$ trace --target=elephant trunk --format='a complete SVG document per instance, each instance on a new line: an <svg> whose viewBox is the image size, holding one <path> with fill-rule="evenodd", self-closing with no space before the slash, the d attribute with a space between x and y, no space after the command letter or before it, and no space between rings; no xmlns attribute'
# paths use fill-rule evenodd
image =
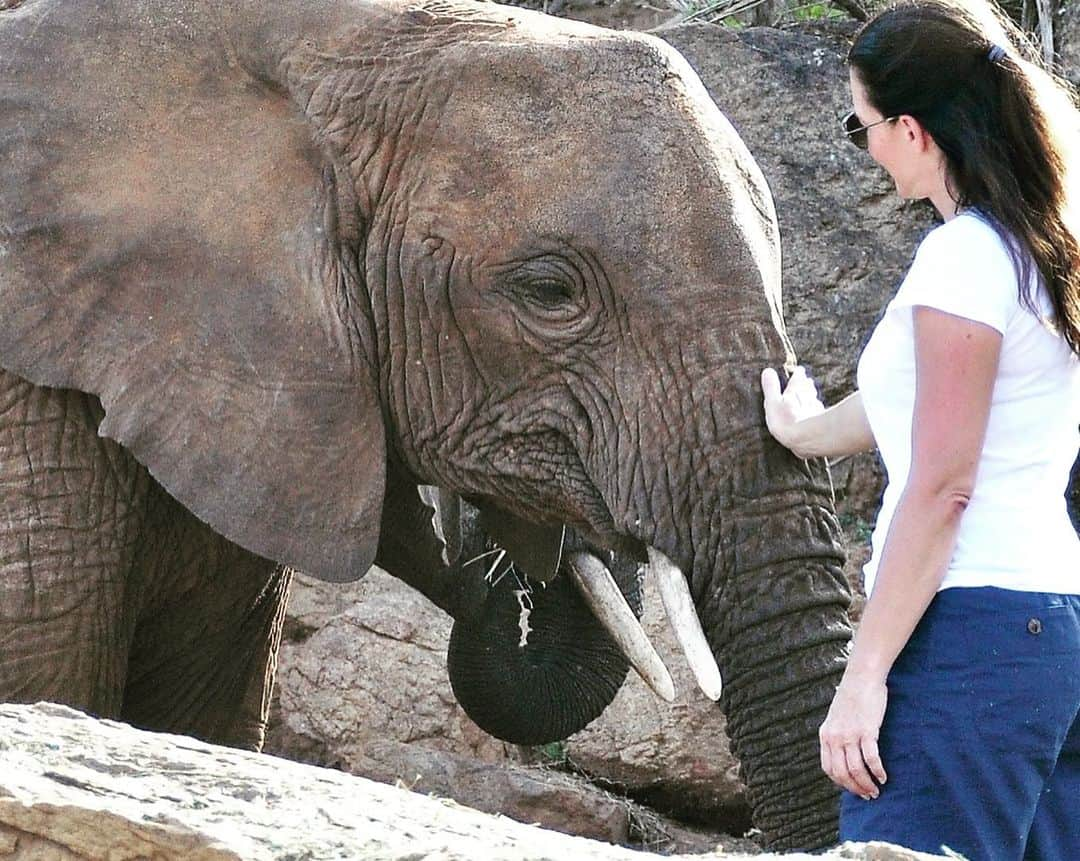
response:
<svg viewBox="0 0 1080 861"><path fill-rule="evenodd" d="M722 558L713 560L706 582L714 587L696 589L700 615L724 674L723 704L733 750L740 760L756 824L772 850L815 849L836 841L838 792L820 769L818 732L842 673L852 632L847 613L851 595L842 571L843 558L838 524L832 510L824 464L802 462L776 451L756 462L754 475L773 474L772 487L760 493L739 493L742 503L723 518Z"/></svg>
<svg viewBox="0 0 1080 861"><path fill-rule="evenodd" d="M634 626L641 613L640 574L635 563L615 563L610 570L589 553L570 551L563 557L558 576L546 584L532 579L517 568L510 556L499 548L492 548L471 506L464 506L462 554L466 560L448 578L458 584L458 598L447 606L455 619L447 654L447 670L456 699L474 722L491 735L514 744L537 745L565 739L595 719L615 697L630 668L624 643L621 647L598 620L588 594L581 589L575 568L600 569ZM667 675L658 656L654 655L655 671Z"/></svg>
<svg viewBox="0 0 1080 861"><path fill-rule="evenodd" d="M773 851L810 850L832 845L837 839L837 790L821 771L818 732L844 667L845 645L851 636L846 617L846 601L827 567L816 568L802 563L769 564L769 578L776 578L776 589L804 594L803 613L792 609L741 621L739 630L728 638L723 662L727 678L724 700L733 752L739 759L756 823Z"/></svg>
<svg viewBox="0 0 1080 861"><path fill-rule="evenodd" d="M672 505L669 510L692 512L691 523L658 522L656 534L642 537L667 554L685 572L707 642L719 665L723 682L722 703L733 750L739 759L755 822L771 850L816 849L836 842L839 793L820 769L818 732L843 671L852 631L847 613L852 596L842 572L844 557L825 464L800 460L764 436L764 429L738 458L716 452L708 473L712 497L695 507Z"/></svg>

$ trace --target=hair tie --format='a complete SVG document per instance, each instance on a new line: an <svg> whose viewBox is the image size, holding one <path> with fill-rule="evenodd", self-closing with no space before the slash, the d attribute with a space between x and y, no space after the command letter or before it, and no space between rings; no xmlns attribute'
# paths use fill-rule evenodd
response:
<svg viewBox="0 0 1080 861"><path fill-rule="evenodd" d="M1005 49L997 44L992 44L987 53L987 60L992 64L996 64L1001 60L1007 56Z"/></svg>

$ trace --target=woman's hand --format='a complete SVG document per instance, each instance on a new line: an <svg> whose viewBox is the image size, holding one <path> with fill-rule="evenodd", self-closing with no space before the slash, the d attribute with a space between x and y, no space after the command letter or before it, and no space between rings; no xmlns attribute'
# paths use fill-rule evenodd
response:
<svg viewBox="0 0 1080 861"><path fill-rule="evenodd" d="M780 380L775 370L771 368L764 369L761 378L767 427L776 440L796 454L803 457L810 455L800 448L798 426L800 422L824 412L825 408L819 397L815 383L807 376L803 366L796 366L785 389L781 390Z"/></svg>
<svg viewBox="0 0 1080 861"><path fill-rule="evenodd" d="M886 773L880 758L877 741L887 702L887 690L885 680L876 676L868 677L845 674L835 694L826 719L819 729L822 768L833 782L866 800L878 797L879 789L873 778L881 785L886 782Z"/></svg>

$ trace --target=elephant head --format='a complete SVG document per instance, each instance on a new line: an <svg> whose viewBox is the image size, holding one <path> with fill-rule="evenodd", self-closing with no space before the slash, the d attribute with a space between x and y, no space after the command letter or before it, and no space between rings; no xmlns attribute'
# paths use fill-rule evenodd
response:
<svg viewBox="0 0 1080 861"><path fill-rule="evenodd" d="M780 314L779 240L772 202L759 168L681 56L656 38L607 31L491 4L344 0L103 1L87 8L53 0L30 0L8 11L0 39L0 146L6 171L0 189L0 365L41 385L76 388L99 396L106 413L99 432L120 442L182 503L238 545L330 580L357 578L400 537L387 511L394 496L428 484L472 502L541 580L562 564L550 538L570 526L593 549L651 562L686 584L725 681L724 701L759 826L774 847L819 846L834 838L836 797L817 767L816 731L840 673L850 633L838 535L824 464L800 461L770 441L762 420L758 369L793 361Z"/></svg>

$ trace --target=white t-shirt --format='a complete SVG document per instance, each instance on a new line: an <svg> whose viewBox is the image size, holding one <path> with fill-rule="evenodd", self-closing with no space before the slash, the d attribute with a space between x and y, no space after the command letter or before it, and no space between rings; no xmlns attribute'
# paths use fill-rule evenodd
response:
<svg viewBox="0 0 1080 861"><path fill-rule="evenodd" d="M871 591L889 527L909 474L915 389L915 365L912 306L928 306L993 327L1003 335L999 366L973 494L961 518L957 545L940 588L990 586L1026 591L1080 594L1080 542L1070 522L1064 497L1070 469L1080 444L1080 363L1062 338L1043 322L1052 318L1052 306L1042 286L1037 295L1042 318L1032 314L1020 300L1016 273L1004 241L976 211L969 209L926 235L896 296L891 300L859 359L857 377L863 404L889 478L872 538L872 557L864 568L867 595Z"/></svg>

